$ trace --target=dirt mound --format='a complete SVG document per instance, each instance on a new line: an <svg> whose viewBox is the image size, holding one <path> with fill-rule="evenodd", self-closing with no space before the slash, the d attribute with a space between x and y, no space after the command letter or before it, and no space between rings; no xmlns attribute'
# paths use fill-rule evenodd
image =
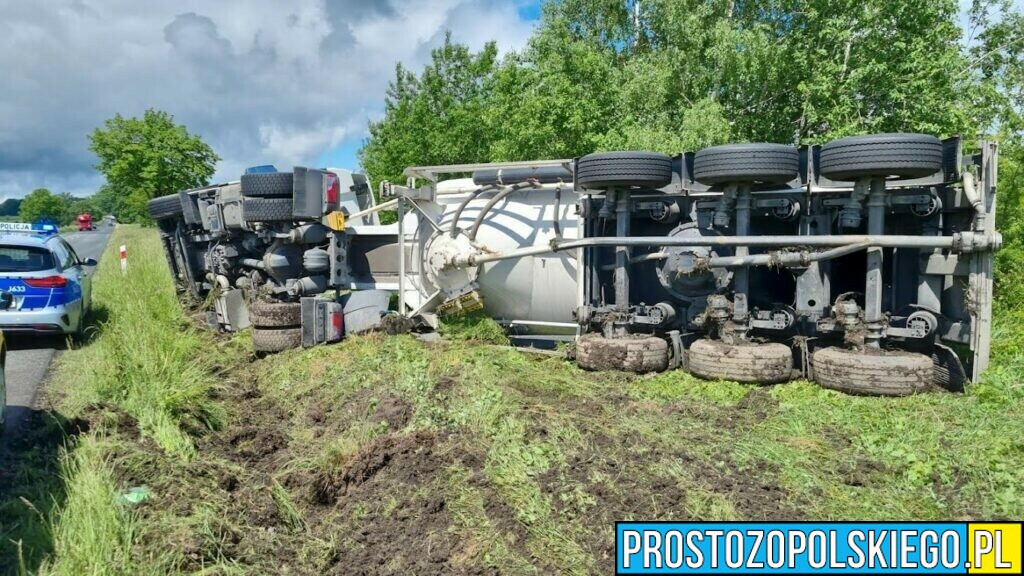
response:
<svg viewBox="0 0 1024 576"><path fill-rule="evenodd" d="M396 396L388 395L378 402L375 410L371 418L371 422L382 423L387 423L389 431L397 431L404 427L411 419L413 415L413 408L408 402Z"/></svg>
<svg viewBox="0 0 1024 576"><path fill-rule="evenodd" d="M469 454L455 436L440 436L428 429L411 433L392 433L378 438L360 450L334 472L321 474L314 479L316 506L321 507L320 517L351 518L347 527L339 528L346 536L334 553L344 561L335 565L331 574L486 574L467 543L458 538L444 487L446 470L457 464L470 468L475 477L480 477L481 460ZM324 506L331 507L332 513L323 513Z"/></svg>
<svg viewBox="0 0 1024 576"><path fill-rule="evenodd" d="M228 399L233 407L229 427L218 434L207 436L200 441L200 448L211 449L232 462L244 465L253 465L262 470L272 469L279 461L283 461L287 456L289 415L280 405L264 397L259 389L252 387L227 392Z"/></svg>
<svg viewBox="0 0 1024 576"><path fill-rule="evenodd" d="M378 438L360 450L336 471L322 471L315 480L315 491L317 502L323 504L335 503L339 497L347 495L352 488L362 485L384 468L393 466L395 473L391 481L401 483L406 482L413 484L437 470L441 466L434 452L436 437L432 431L423 430L405 435L392 433Z"/></svg>

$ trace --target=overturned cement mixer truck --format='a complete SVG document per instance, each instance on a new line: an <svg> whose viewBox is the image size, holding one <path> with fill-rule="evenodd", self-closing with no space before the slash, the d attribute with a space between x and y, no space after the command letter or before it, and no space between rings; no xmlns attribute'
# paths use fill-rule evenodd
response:
<svg viewBox="0 0 1024 576"><path fill-rule="evenodd" d="M601 152L574 159L407 168L405 183L382 182L376 198L366 176L346 170L296 168L291 172L253 171L232 182L153 199L148 207L161 232L169 265L181 291L214 303L210 323L229 332L252 326L255 350L263 353L339 340L345 335L392 325L436 327L439 315L481 310L505 326L514 343L575 342L568 350L582 368L649 372L680 368L704 378L773 384L805 376L826 387L856 394L906 395L933 389L959 390L986 368L990 345L993 253L1002 242L995 228L996 144L982 141L978 153L964 156L961 139L898 133L848 137L811 147L750 143L717 146L672 157L651 152ZM397 210L397 223L381 225L383 210Z"/></svg>

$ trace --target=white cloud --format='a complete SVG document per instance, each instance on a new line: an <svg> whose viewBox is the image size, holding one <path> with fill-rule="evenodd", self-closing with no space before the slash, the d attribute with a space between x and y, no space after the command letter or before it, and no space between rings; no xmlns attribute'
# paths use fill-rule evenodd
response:
<svg viewBox="0 0 1024 576"><path fill-rule="evenodd" d="M456 40L478 49L488 40L496 40L503 51L523 47L534 25L517 18L517 0L321 0L225 2L182 0L175 2L138 2L134 0L0 0L0 78L0 196L21 196L39 185L80 194L93 192L103 180L92 168L95 159L88 150L88 134L116 113L134 116L151 107L166 110L209 143L222 158L215 179L234 179L245 165L272 163L284 166L310 161L340 142L364 135L367 119L381 113L384 92L398 60L415 69L421 67L449 29Z"/></svg>

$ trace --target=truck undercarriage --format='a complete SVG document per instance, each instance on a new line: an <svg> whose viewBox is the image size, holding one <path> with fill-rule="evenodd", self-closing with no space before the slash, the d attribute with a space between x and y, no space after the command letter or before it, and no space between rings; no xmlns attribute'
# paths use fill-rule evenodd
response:
<svg viewBox="0 0 1024 576"><path fill-rule="evenodd" d="M575 360L582 368L647 372L681 368L703 378L772 383L806 376L826 387L858 394L906 395L937 388L959 390L987 367L990 341L993 254L1002 241L994 228L997 148L983 141L977 154L963 155L961 139L912 134L884 134L845 138L820 146L798 148L775 144L728 144L672 157L648 152L605 152L567 160L408 168L404 185L382 182L378 204L364 175L337 169L247 174L239 181L152 200L149 208L160 229L172 272L182 290L214 301L213 323L227 331L254 325L254 344L261 353L334 341L349 333L395 325L437 327L437 316L481 309L504 325L515 342L534 344L573 340ZM397 209L398 223L381 226L378 212Z"/></svg>

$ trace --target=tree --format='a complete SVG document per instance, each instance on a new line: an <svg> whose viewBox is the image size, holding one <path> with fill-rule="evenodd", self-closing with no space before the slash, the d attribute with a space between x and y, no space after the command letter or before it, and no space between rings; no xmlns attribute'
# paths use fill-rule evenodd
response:
<svg viewBox="0 0 1024 576"><path fill-rule="evenodd" d="M418 77L400 65L396 67L395 79L391 82L385 100L386 115L384 119L370 124L370 136L360 152L362 166L373 178L403 181L402 170L407 166L479 161L488 160L490 136L482 118L489 101L490 79L495 68L497 51L493 43L487 44L479 53L473 54L466 47L453 43L449 35L442 46L432 51L432 61Z"/></svg>
<svg viewBox="0 0 1024 576"><path fill-rule="evenodd" d="M90 137L90 149L100 158L96 167L106 178L106 183L99 193L98 202L125 221L145 221L149 219L145 209L146 202L152 198L207 184L220 158L197 136L190 134L185 127L174 123L173 117L165 112L150 109L145 112L142 118L124 118L120 114L106 121L104 127L93 132Z"/></svg>
<svg viewBox="0 0 1024 576"><path fill-rule="evenodd" d="M19 218L26 222L35 222L41 220L51 220L59 224L64 221L66 206L61 196L52 194L47 188L39 188L34 190L21 201L19 212Z"/></svg>
<svg viewBox="0 0 1024 576"><path fill-rule="evenodd" d="M0 203L0 218L5 217L17 217L20 210L21 199L8 198L1 202Z"/></svg>
<svg viewBox="0 0 1024 576"><path fill-rule="evenodd" d="M974 134L999 108L1008 119L1006 98L987 97L985 106L972 105L983 80L963 72L991 52L988 84L1020 72L1004 63L1021 33L1020 21L1009 17L984 23L983 45L973 60L960 43L957 0L758 0L554 0L545 3L543 21L524 50L495 63L491 46L477 56L448 40L419 77L400 66L389 90L384 120L372 124L360 158L374 177L400 178L403 167L425 163L572 157L603 149L648 149L671 153L731 141L814 143L854 133L912 130L940 134ZM1005 14L1008 0L976 0ZM1004 86L990 88L991 93L1005 95L1011 92Z"/></svg>
<svg viewBox="0 0 1024 576"><path fill-rule="evenodd" d="M89 197L83 198L73 198L67 205L67 209L65 219L66 223L74 222L79 214L89 213L93 218L98 218L103 215L94 198Z"/></svg>

